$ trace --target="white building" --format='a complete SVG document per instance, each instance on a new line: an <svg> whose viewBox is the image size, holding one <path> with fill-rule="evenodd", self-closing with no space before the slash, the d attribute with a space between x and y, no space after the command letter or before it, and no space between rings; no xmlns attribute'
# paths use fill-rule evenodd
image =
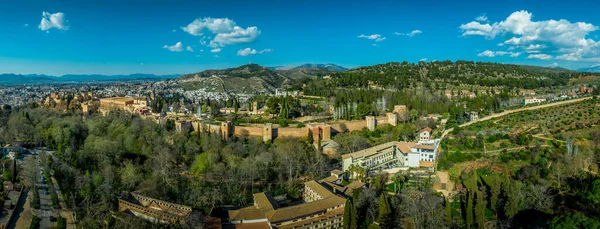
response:
<svg viewBox="0 0 600 229"><path fill-rule="evenodd" d="M523 105L525 105L529 104L545 102L547 100L543 98L539 98L533 97L534 98L529 98L523 99Z"/></svg>
<svg viewBox="0 0 600 229"><path fill-rule="evenodd" d="M431 139L432 128L427 127L418 132L418 141L427 141Z"/></svg>
<svg viewBox="0 0 600 229"><path fill-rule="evenodd" d="M297 97L299 95L299 91L288 91L284 89L278 88L275 91L275 96L281 97L284 96L290 96Z"/></svg>
<svg viewBox="0 0 600 229"><path fill-rule="evenodd" d="M479 117L478 113L473 111L474 112L470 112L468 116L469 116L469 120L471 121L475 121L479 119Z"/></svg>
<svg viewBox="0 0 600 229"><path fill-rule="evenodd" d="M434 162L437 150L439 145L439 141L433 140L428 140L423 142L429 143L431 144L425 144L410 142L390 142L352 153L348 154L342 155L343 163L343 171L347 171L351 165L359 166L363 168L368 172L373 170L386 169L390 167L420 167L423 162Z"/></svg>

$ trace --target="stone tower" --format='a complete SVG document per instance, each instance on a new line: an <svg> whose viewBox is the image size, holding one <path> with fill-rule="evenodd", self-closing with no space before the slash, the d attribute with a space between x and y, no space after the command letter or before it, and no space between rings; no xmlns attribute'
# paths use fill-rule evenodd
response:
<svg viewBox="0 0 600 229"><path fill-rule="evenodd" d="M252 111L256 113L257 113L258 109L258 103L257 101L253 101L252 104Z"/></svg>
<svg viewBox="0 0 600 229"><path fill-rule="evenodd" d="M398 115L394 113L387 113L388 123L393 126L397 126L398 120Z"/></svg>
<svg viewBox="0 0 600 229"><path fill-rule="evenodd" d="M367 124L367 128L371 131L375 130L376 124L376 120L374 116L366 116L365 119L366 117Z"/></svg>
<svg viewBox="0 0 600 229"><path fill-rule="evenodd" d="M228 140L231 135L231 125L229 121L224 121L226 122L222 122L221 127L221 133L223 140Z"/></svg>
<svg viewBox="0 0 600 229"><path fill-rule="evenodd" d="M331 140L331 126L326 124L322 126L321 125L322 136L322 140L325 141Z"/></svg>
<svg viewBox="0 0 600 229"><path fill-rule="evenodd" d="M264 142L268 142L273 140L273 135L272 124L270 123L266 123L263 128L263 140Z"/></svg>

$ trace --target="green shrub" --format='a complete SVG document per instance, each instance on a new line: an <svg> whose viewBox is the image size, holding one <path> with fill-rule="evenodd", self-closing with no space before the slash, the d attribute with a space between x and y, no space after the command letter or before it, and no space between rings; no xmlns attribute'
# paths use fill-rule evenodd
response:
<svg viewBox="0 0 600 229"><path fill-rule="evenodd" d="M38 229L40 226L41 219L38 217L34 215L32 219L32 221L29 227L29 229Z"/></svg>
<svg viewBox="0 0 600 229"><path fill-rule="evenodd" d="M66 219L62 217L58 217L57 220L57 226L54 228L61 229L65 229L66 227Z"/></svg>
<svg viewBox="0 0 600 229"><path fill-rule="evenodd" d="M33 189L32 191L33 193L32 197L32 201L30 203L31 207L35 209L39 209L40 207L40 203L39 194L37 189Z"/></svg>

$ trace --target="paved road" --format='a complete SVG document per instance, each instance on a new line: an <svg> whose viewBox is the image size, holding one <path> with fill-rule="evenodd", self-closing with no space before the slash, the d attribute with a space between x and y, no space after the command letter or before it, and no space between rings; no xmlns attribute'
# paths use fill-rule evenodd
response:
<svg viewBox="0 0 600 229"><path fill-rule="evenodd" d="M37 215L41 218L40 227L41 229L50 228L54 227L56 224L56 222L52 222L50 219L51 216L55 217L57 216L56 212L52 207L52 203L51 199L47 185L48 180L44 183L42 183L41 177L37 187L39 187L37 190L39 194L40 200L40 208ZM47 194L46 195L44 189L48 190Z"/></svg>
<svg viewBox="0 0 600 229"><path fill-rule="evenodd" d="M499 113L494 114L472 121L461 124L459 127L464 127L480 122L508 115L509 114L525 111L531 110L535 110L545 108L562 105L574 103L590 99L592 99L592 97L582 97L584 98L579 98L575 99L562 101L546 104L536 106L520 108L519 109L509 110ZM442 140L447 134L453 130L453 128L452 128L445 130L441 136Z"/></svg>

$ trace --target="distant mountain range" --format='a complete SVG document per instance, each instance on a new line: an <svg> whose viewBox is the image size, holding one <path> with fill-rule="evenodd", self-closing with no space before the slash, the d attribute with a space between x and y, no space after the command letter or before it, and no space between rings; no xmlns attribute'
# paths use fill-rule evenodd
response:
<svg viewBox="0 0 600 229"><path fill-rule="evenodd" d="M303 69L322 69L334 71L339 72L345 71L348 69L347 68L334 64L302 64L304 65L280 66L272 67L268 67L269 69L274 70L284 70Z"/></svg>
<svg viewBox="0 0 600 229"><path fill-rule="evenodd" d="M100 75L96 74L88 75L76 75L72 74L60 76L43 75L35 74L24 75L16 74L0 74L0 84L32 84L55 83L73 83L90 82L113 81L121 81L144 80L156 80L171 79L176 78L181 75L165 75L143 74L117 75Z"/></svg>
<svg viewBox="0 0 600 229"><path fill-rule="evenodd" d="M595 64L597 65L593 65L589 67L585 68L578 69L578 71L583 72L600 72L600 64Z"/></svg>

